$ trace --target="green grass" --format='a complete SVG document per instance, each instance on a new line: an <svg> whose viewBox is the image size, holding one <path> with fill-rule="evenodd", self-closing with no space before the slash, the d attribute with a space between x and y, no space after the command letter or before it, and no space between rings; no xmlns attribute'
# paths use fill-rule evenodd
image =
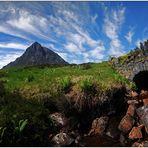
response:
<svg viewBox="0 0 148 148"><path fill-rule="evenodd" d="M81 80L80 81L79 85L82 91L91 91L93 87L94 83L94 81L93 77L86 77L85 79L85 77Z"/></svg>
<svg viewBox="0 0 148 148"><path fill-rule="evenodd" d="M0 70L0 146L50 146L49 136L50 133L56 133L56 127L53 126L53 123L49 117L50 113L59 111L64 113L70 120L73 128L79 123L83 124L89 116L89 112L91 115L93 112L93 107L97 106L94 102L105 101L104 94L109 90L113 90L113 87L121 86L126 85L132 87L131 83L126 79L117 73L108 62L104 62L96 64L72 65L61 67L49 67L47 66L43 67L38 66L25 68L14 68L4 69ZM74 102L65 95L70 92L74 93L75 98L77 102ZM112 98L111 94L108 98ZM92 109L92 112L89 111ZM96 100L94 101L94 97Z"/></svg>
<svg viewBox="0 0 148 148"><path fill-rule="evenodd" d="M130 84L126 79L121 76L113 69L112 68L108 62L101 62L103 63L93 64L89 64L88 68L84 68L84 65L79 65L60 67L49 67L45 66L44 68L37 67L21 68L12 68L0 70L0 73L2 73L3 77L1 75L0 80L6 81L5 88L6 86L6 90L10 91L19 90L24 94L35 95L35 94L44 93L49 92L47 93L52 93L57 91L66 90L73 84L74 85L78 85L80 89L85 89L85 87L90 87L93 80L94 82L102 86L102 88L107 89L110 87L123 83L126 84ZM89 85L90 82L90 86Z"/></svg>

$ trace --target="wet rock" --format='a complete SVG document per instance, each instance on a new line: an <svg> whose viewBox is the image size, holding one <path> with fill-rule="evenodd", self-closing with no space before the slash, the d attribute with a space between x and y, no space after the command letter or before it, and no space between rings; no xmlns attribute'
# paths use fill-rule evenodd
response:
<svg viewBox="0 0 148 148"><path fill-rule="evenodd" d="M114 139L118 139L120 135L120 130L119 132L118 126L120 121L121 120L116 118L118 117L112 117L109 121L108 126L106 131L106 135Z"/></svg>
<svg viewBox="0 0 148 148"><path fill-rule="evenodd" d="M127 96L130 97L134 98L138 96L138 93L134 91L130 91Z"/></svg>
<svg viewBox="0 0 148 148"><path fill-rule="evenodd" d="M143 117L143 124L145 125L145 129L148 134L148 114L145 114Z"/></svg>
<svg viewBox="0 0 148 148"><path fill-rule="evenodd" d="M148 105L145 105L136 109L136 112L140 119L142 116L143 116L148 108Z"/></svg>
<svg viewBox="0 0 148 148"><path fill-rule="evenodd" d="M148 147L148 141L144 141L141 143L142 147Z"/></svg>
<svg viewBox="0 0 148 148"><path fill-rule="evenodd" d="M78 130L75 130L68 133L68 135L74 139L76 140L74 140L75 146L82 146L83 144L82 136L79 132Z"/></svg>
<svg viewBox="0 0 148 148"><path fill-rule="evenodd" d="M60 132L62 133L60 133L56 135L52 138L52 142L54 146L68 146L74 142L74 139L72 138L66 133Z"/></svg>
<svg viewBox="0 0 148 148"><path fill-rule="evenodd" d="M78 130L74 130L70 132L69 133L70 136L75 138L80 136L80 134Z"/></svg>
<svg viewBox="0 0 148 148"><path fill-rule="evenodd" d="M53 121L55 126L58 127L63 127L67 125L68 121L68 119L61 113L56 112L56 113L51 114L50 117L52 121Z"/></svg>
<svg viewBox="0 0 148 148"><path fill-rule="evenodd" d="M92 126L90 132L87 134L90 135L103 134L104 131L107 125L109 118L106 116L98 118L97 118L92 122Z"/></svg>
<svg viewBox="0 0 148 148"><path fill-rule="evenodd" d="M83 141L81 136L77 136L79 137L76 137L75 141L75 145L80 147L84 147L85 145L84 141Z"/></svg>
<svg viewBox="0 0 148 148"><path fill-rule="evenodd" d="M145 126L142 124L138 126L140 129L141 129Z"/></svg>
<svg viewBox="0 0 148 148"><path fill-rule="evenodd" d="M123 147L124 146L125 146L127 142L127 141L123 133L121 133L119 139L119 140Z"/></svg>
<svg viewBox="0 0 148 148"><path fill-rule="evenodd" d="M148 98L144 99L143 100L144 105L148 105Z"/></svg>
<svg viewBox="0 0 148 148"><path fill-rule="evenodd" d="M134 142L132 145L132 147L141 147L141 143L137 142Z"/></svg>
<svg viewBox="0 0 148 148"><path fill-rule="evenodd" d="M126 102L130 105L131 104L138 104L140 103L136 100L129 100Z"/></svg>
<svg viewBox="0 0 148 148"><path fill-rule="evenodd" d="M137 142L133 143L132 147L148 147L148 141L144 141L140 142Z"/></svg>
<svg viewBox="0 0 148 148"><path fill-rule="evenodd" d="M141 121L144 125L147 133L148 133L148 105L145 105L141 107L136 110L137 113Z"/></svg>
<svg viewBox="0 0 148 148"><path fill-rule="evenodd" d="M142 134L141 129L138 127L133 127L129 134L129 139L133 140L136 139L141 139L143 137Z"/></svg>
<svg viewBox="0 0 148 148"><path fill-rule="evenodd" d="M128 133L132 128L134 124L134 120L131 115L127 114L122 118L122 121L121 119L120 123L118 127L119 130L125 133Z"/></svg>
<svg viewBox="0 0 148 148"><path fill-rule="evenodd" d="M148 91L141 90L141 92L139 96L140 99L148 98Z"/></svg>
<svg viewBox="0 0 148 148"><path fill-rule="evenodd" d="M130 114L128 115L134 116L136 109L136 108L135 104L130 104L129 106L126 114Z"/></svg>

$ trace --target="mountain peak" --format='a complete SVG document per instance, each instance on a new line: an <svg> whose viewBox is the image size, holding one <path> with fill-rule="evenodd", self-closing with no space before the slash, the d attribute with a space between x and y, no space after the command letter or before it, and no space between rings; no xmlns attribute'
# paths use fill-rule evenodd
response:
<svg viewBox="0 0 148 148"><path fill-rule="evenodd" d="M36 42L35 42L29 47L33 48L37 48L38 46L38 48L42 47L40 43Z"/></svg>
<svg viewBox="0 0 148 148"><path fill-rule="evenodd" d="M36 45L34 46L40 45L41 47L41 44L37 42L35 42L31 45Z"/></svg>
<svg viewBox="0 0 148 148"><path fill-rule="evenodd" d="M29 47L28 47L22 56L18 58L13 62L12 62L5 66L6 67L23 66L23 67L25 66L40 65L49 64L53 65L54 64L59 65L63 65L68 64L65 60L61 58L58 54L47 48L42 46L42 45L37 42L35 42Z"/></svg>

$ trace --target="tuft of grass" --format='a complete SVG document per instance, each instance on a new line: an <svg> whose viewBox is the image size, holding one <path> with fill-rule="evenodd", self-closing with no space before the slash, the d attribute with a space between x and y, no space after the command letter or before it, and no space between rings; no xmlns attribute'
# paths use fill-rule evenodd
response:
<svg viewBox="0 0 148 148"><path fill-rule="evenodd" d="M81 92L82 91L86 92L87 91L91 91L93 87L94 82L92 77L87 77L81 80L79 85L80 85Z"/></svg>
<svg viewBox="0 0 148 148"><path fill-rule="evenodd" d="M8 74L4 71L0 71L0 78L6 77L7 75Z"/></svg>
<svg viewBox="0 0 148 148"><path fill-rule="evenodd" d="M31 82L35 79L33 75L28 75L27 80L27 82Z"/></svg>
<svg viewBox="0 0 148 148"><path fill-rule="evenodd" d="M69 91L70 88L72 84L71 79L69 77L65 77L61 79L58 81L58 82L62 91L66 92Z"/></svg>
<svg viewBox="0 0 148 148"><path fill-rule="evenodd" d="M86 70L91 69L91 64L87 63L86 64L82 64L81 66L82 70Z"/></svg>
<svg viewBox="0 0 148 148"><path fill-rule="evenodd" d="M129 56L129 54L125 54L125 55L119 57L119 61L122 63L126 62L128 60Z"/></svg>

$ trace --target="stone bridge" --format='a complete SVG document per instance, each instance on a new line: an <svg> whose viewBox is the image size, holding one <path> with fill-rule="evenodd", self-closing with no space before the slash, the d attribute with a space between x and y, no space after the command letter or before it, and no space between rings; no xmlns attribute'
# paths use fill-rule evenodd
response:
<svg viewBox="0 0 148 148"><path fill-rule="evenodd" d="M124 62L121 62L119 58L118 58L112 62L113 66L120 74L124 76L128 79L135 82L138 88L141 89L146 89L144 88L148 89L148 56L141 56L139 55L135 58L136 57L132 58L131 58Z"/></svg>

